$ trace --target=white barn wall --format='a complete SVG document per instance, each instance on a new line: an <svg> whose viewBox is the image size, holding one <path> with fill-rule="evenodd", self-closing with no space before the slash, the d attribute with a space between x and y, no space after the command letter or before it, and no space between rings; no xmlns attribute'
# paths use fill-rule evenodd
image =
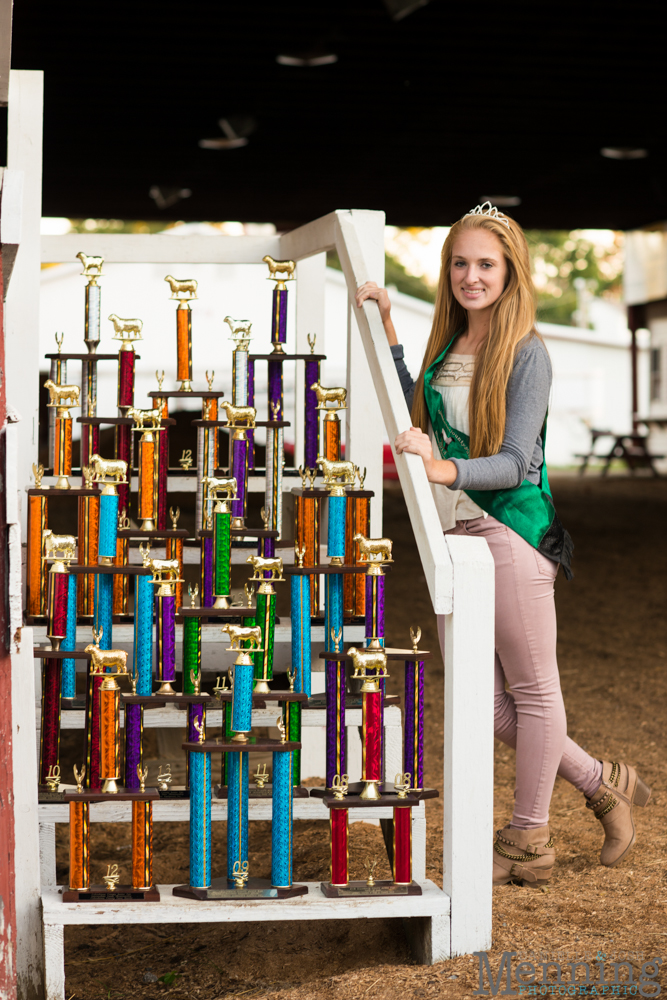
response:
<svg viewBox="0 0 667 1000"><path fill-rule="evenodd" d="M157 388L155 369L165 370L165 387L176 387L175 308L163 276L168 273L199 280L199 298L193 305L193 357L196 387L204 388L204 369L217 371L214 386L231 390L231 345L224 315L253 320L252 352L268 354L272 282L266 281L266 265L190 265L185 270L178 264L108 264L102 282L102 336L98 352L113 353L119 345L111 339L112 325L105 319L112 311L123 317L143 318L145 339L136 348L142 359L136 363L136 405L148 406L147 392ZM607 311L601 319L605 324L604 329L588 330L550 324L539 324L553 363L554 381L550 410L547 457L553 467L575 464L574 454L588 450L589 438L586 424L619 432L630 431L631 395L631 367L628 332ZM54 332L65 332L64 353L83 350L84 284L78 263L43 268L41 277L40 356L55 351ZM329 268L326 275L325 328L317 331L316 352L329 355L322 369L323 384L344 386L347 358L347 291L342 273ZM392 290L392 310L397 333L404 347L407 366L414 378L418 371L431 327L433 305ZM116 381L113 364L100 363L98 370L98 415L116 415ZM643 346L639 353L640 412L648 412L648 352ZM287 350L294 351L296 295L290 295ZM294 420L294 395L290 377L285 378L287 419ZM68 381L79 381L80 365L70 361ZM266 408L266 393L256 399L262 416ZM74 424L75 437L80 436L80 425ZM258 384L266 382L260 368ZM285 439L293 440L291 428Z"/></svg>

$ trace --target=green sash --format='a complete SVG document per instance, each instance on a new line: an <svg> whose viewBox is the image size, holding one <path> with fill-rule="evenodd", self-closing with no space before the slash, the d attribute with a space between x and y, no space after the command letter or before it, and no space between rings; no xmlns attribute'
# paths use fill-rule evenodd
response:
<svg viewBox="0 0 667 1000"><path fill-rule="evenodd" d="M531 545L551 560L562 564L566 578L571 580L572 574L570 564L574 543L557 516L549 485L546 463L543 459L540 474L540 485L534 484L525 479L518 487L510 489L486 490L465 490L466 494L484 511L512 529ZM446 418L443 398L431 385L433 375L442 362L455 337L424 374L425 400L440 453L442 459L469 459L469 436L449 424ZM543 448L546 448L546 417L541 433Z"/></svg>

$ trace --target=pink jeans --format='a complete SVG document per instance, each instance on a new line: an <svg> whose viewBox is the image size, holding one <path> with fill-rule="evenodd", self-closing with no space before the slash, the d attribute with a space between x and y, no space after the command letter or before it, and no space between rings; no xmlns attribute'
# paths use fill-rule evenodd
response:
<svg viewBox="0 0 667 1000"><path fill-rule="evenodd" d="M558 565L541 554L515 532L490 516L458 522L447 534L479 536L486 538L495 563L495 737L516 750L516 779L515 804L511 825L516 828L537 828L548 825L549 806L556 775L560 775L589 797L598 789L602 776L602 763L593 758L567 736L567 727L556 656L556 622L554 586ZM444 615L438 618L441 647L444 639Z"/></svg>

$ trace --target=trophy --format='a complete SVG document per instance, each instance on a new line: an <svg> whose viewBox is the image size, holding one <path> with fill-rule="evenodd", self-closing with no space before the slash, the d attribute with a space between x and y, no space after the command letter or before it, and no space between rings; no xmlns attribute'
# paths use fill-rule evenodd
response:
<svg viewBox="0 0 667 1000"><path fill-rule="evenodd" d="M321 493L313 488L317 471L316 467L304 469L300 467L299 472L301 477L302 487L294 490L295 530L295 551L302 552L301 565L309 568L318 566L320 562L320 549ZM314 573L309 575L311 617L319 616L320 586L319 574Z"/></svg>
<svg viewBox="0 0 667 1000"><path fill-rule="evenodd" d="M178 301L176 313L177 343L177 378L181 383L180 392L192 392L191 380L193 376L192 361L192 317L190 301L197 298L197 281L193 279L175 279L171 275L167 275L164 280L168 282L172 293L170 298Z"/></svg>
<svg viewBox="0 0 667 1000"><path fill-rule="evenodd" d="M283 353L287 334L287 293L286 282L295 279L295 262L290 260L282 261L276 261L267 254L262 260L269 266L269 279L276 282L273 292L271 334L271 338L274 354Z"/></svg>
<svg viewBox="0 0 667 1000"><path fill-rule="evenodd" d="M267 514L266 527L271 530L277 532L277 537L281 538L282 524L282 510L284 451L284 427L290 425L286 422L281 420L279 414L279 407L277 403L270 402L272 419L267 423L266 459L265 510Z"/></svg>
<svg viewBox="0 0 667 1000"><path fill-rule="evenodd" d="M308 387L315 395L317 402L316 410L324 412L324 431L323 454L318 455L315 464L321 465L322 457L332 461L339 461L341 457L341 429L338 411L346 408L347 389L341 387L325 388L318 381Z"/></svg>
<svg viewBox="0 0 667 1000"><path fill-rule="evenodd" d="M157 695L176 695L171 685L176 679L175 666L175 613L176 607L175 584L179 577L180 568L177 560L150 559L147 564L153 573L152 585L157 586L155 602L156 630L156 679L161 683Z"/></svg>
<svg viewBox="0 0 667 1000"><path fill-rule="evenodd" d="M43 535L48 523L48 496L45 491L49 488L41 486L45 467L33 464L33 474L35 478L35 487L28 494L26 571L26 609L29 616L41 617L46 615L47 583L46 566L43 559L44 551Z"/></svg>
<svg viewBox="0 0 667 1000"><path fill-rule="evenodd" d="M352 675L353 679L361 679L362 709L362 782L365 786L360 795L363 800L372 800L380 797L383 777L382 745L383 721L383 700L380 680L387 677L387 659L384 649L368 649L360 650L350 646L347 653L352 659L354 670Z"/></svg>
<svg viewBox="0 0 667 1000"><path fill-rule="evenodd" d="M119 416L126 419L134 406L135 370L136 357L134 343L141 340L143 323L140 319L123 319L113 313L108 317L114 327L114 335L112 339L120 341L118 357L118 371L117 404ZM127 423L118 423L115 427L115 458L127 462L127 467L131 469L132 459L132 432L131 425ZM121 485L119 493L121 506L128 511L130 487L128 483Z"/></svg>
<svg viewBox="0 0 667 1000"><path fill-rule="evenodd" d="M136 693L142 696L148 696L152 694L152 642L153 620L153 583L151 575L136 575L135 580L134 623L133 665L133 677L136 688ZM145 568L150 569L149 543L139 544L143 562Z"/></svg>
<svg viewBox="0 0 667 1000"><path fill-rule="evenodd" d="M233 432L230 441L230 457L231 475L237 482L236 496L232 501L233 528L244 528L247 509L248 459L248 445L247 430L255 428L256 410L250 406L236 406L222 399L220 406L225 409L228 423L228 428Z"/></svg>
<svg viewBox="0 0 667 1000"><path fill-rule="evenodd" d="M100 339L101 299L101 287L96 283L102 275L103 257L91 256L81 252L76 255L83 267L82 275L88 279L85 289L85 325L84 340L89 354L82 362L82 387L83 391L82 414L84 418L96 417L97 411L97 362L96 352ZM99 427L94 424L84 424L82 428L81 445L81 467L88 465L91 456L99 451Z"/></svg>
<svg viewBox="0 0 667 1000"><path fill-rule="evenodd" d="M304 364L304 463L307 468L315 467L320 451L320 422L317 395L312 387L314 384L319 385L321 374L320 369L321 363L320 358L314 356L316 336L308 334L308 342L310 347L311 357L306 357Z"/></svg>
<svg viewBox="0 0 667 1000"><path fill-rule="evenodd" d="M55 420L54 456L53 473L58 478L54 488L67 490L72 488L68 480L72 470L72 418L69 411L73 407L79 407L80 388L75 385L59 385L49 379L43 384L49 393L49 402L46 407L55 408L56 413Z"/></svg>
<svg viewBox="0 0 667 1000"><path fill-rule="evenodd" d="M178 576L183 577L183 536L186 532L182 530L179 536L174 535L166 537L166 558L171 560L176 559L180 568ZM172 524L171 530L178 533L178 520L180 516L180 508L169 507L169 514ZM179 607L183 604L183 584L179 582L175 586L176 606ZM164 495L166 499L166 489ZM162 443L163 438L159 439Z"/></svg>
<svg viewBox="0 0 667 1000"><path fill-rule="evenodd" d="M348 500L346 512L345 545L345 564L350 565L359 565L361 561L358 542L355 536L368 536L370 532L370 500L373 495L370 491L363 492L366 470L362 473L359 467L354 466L359 483L358 490L351 491ZM347 575L344 582L344 610L346 617L357 618L364 616L366 611L365 582L358 574Z"/></svg>
<svg viewBox="0 0 667 1000"><path fill-rule="evenodd" d="M292 640L292 671L295 677L296 690L304 692L310 697L311 692L311 579L308 575L293 573L290 580L291 590L291 605L290 609ZM302 569L305 550L297 550L298 569Z"/></svg>
<svg viewBox="0 0 667 1000"><path fill-rule="evenodd" d="M325 763L326 773L326 786L332 789L335 776L344 772L347 763L346 726L346 669L344 656L336 655L332 659L329 654L340 654L342 642L342 627L336 632L332 629L325 634L325 645L330 647L325 655L326 721L326 759Z"/></svg>
<svg viewBox="0 0 667 1000"><path fill-rule="evenodd" d="M141 531L155 531L158 517L158 485L159 447L156 438L164 430L161 426L162 418L162 405L158 405L151 410L131 410L127 412L133 418L135 425L131 430L142 433L139 441L138 474L139 485L138 494L138 516L141 521ZM144 422L148 422L149 426L145 429Z"/></svg>
<svg viewBox="0 0 667 1000"><path fill-rule="evenodd" d="M77 579L75 574L68 574L67 603L65 637L61 644L61 649L68 651L74 651L76 647L77 592ZM62 663L61 693L63 699L71 704L76 695L76 663L74 658L63 658Z"/></svg>
<svg viewBox="0 0 667 1000"><path fill-rule="evenodd" d="M195 683L191 678L200 678L201 674L201 616L190 613L183 617L183 689L186 694L194 693ZM196 607L195 602L198 592L198 585L193 589L190 584L188 588L191 601L191 606L190 610ZM182 613L182 607L178 613Z"/></svg>
<svg viewBox="0 0 667 1000"><path fill-rule="evenodd" d="M266 558L250 554L245 561L253 565L254 572L251 581L259 581L257 592L255 621L261 630L262 650L255 654L255 693L269 693L268 681L273 678L273 660L276 605L276 593L273 586L274 582L284 582L282 559L278 557Z"/></svg>
<svg viewBox="0 0 667 1000"><path fill-rule="evenodd" d="M215 477L218 464L218 428L217 424L218 416L218 403L217 398L210 399L206 398L203 402L203 418L197 427L197 486L196 519L197 530L204 530L206 526L206 520L210 511L206 501L206 492L204 482ZM214 410L215 416L211 415Z"/></svg>
<svg viewBox="0 0 667 1000"><path fill-rule="evenodd" d="M56 535L49 529L45 529L43 536L44 562L53 561L47 575L47 636L51 645L50 651L58 653L67 636L69 589L69 577L68 568L75 556L76 537L68 535ZM49 769L59 765L60 729L62 686L62 657L56 656L42 659L41 739L40 744L40 785L45 786Z"/></svg>
<svg viewBox="0 0 667 1000"><path fill-rule="evenodd" d="M213 531L213 608L226 608L230 607L231 589L231 540L232 506L237 490L237 481L234 477L223 479L209 478L203 481L204 494L208 503L213 501L212 519Z"/></svg>
<svg viewBox="0 0 667 1000"><path fill-rule="evenodd" d="M100 524L100 507L101 497L99 491L94 491L78 497L78 536L79 542L78 561L80 565L92 566L98 564L98 551ZM95 577L91 574L83 574L78 577L77 614L82 617L94 617L94 593ZM92 467L84 465L82 469L86 490L92 490L95 477L95 473Z"/></svg>
<svg viewBox="0 0 667 1000"><path fill-rule="evenodd" d="M412 658L405 661L405 702L404 755L404 769L412 775L414 790L421 790L423 786L424 768L424 661L423 656L428 654L420 653L418 647L422 629L410 627L410 633L412 644Z"/></svg>
<svg viewBox="0 0 667 1000"><path fill-rule="evenodd" d="M85 740L86 752L85 770L87 786L94 791L103 791L115 795L120 779L119 745L120 741L119 733L120 689L115 677L127 674L127 652L119 649L101 649L102 634L93 629L94 642L87 645L84 651L90 654L87 685Z"/></svg>
<svg viewBox="0 0 667 1000"><path fill-rule="evenodd" d="M50 356L50 371L49 378L54 384L58 385L67 384L67 359L62 357L61 353L64 335L56 333L55 338L58 348L58 352L57 356ZM54 469L56 451L55 446L56 442L55 421L55 409L50 409L48 413L48 466Z"/></svg>

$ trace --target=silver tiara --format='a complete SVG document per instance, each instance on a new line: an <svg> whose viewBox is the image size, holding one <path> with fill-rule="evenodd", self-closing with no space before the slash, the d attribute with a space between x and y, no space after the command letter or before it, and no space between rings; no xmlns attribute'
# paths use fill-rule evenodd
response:
<svg viewBox="0 0 667 1000"><path fill-rule="evenodd" d="M495 219L505 225L511 232L508 218L494 206L493 206L489 200L481 205L478 205L472 210L464 215L463 219L470 216L484 216Z"/></svg>

